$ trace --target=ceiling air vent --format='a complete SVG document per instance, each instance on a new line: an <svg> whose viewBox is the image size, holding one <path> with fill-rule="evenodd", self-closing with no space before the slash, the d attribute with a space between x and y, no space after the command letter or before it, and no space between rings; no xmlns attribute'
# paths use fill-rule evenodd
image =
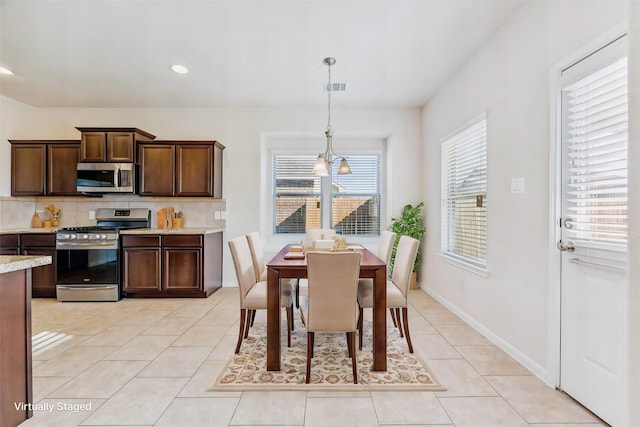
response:
<svg viewBox="0 0 640 427"><path fill-rule="evenodd" d="M328 93L329 92L346 91L346 83L342 82L344 83L331 83L326 84L325 89Z"/></svg>

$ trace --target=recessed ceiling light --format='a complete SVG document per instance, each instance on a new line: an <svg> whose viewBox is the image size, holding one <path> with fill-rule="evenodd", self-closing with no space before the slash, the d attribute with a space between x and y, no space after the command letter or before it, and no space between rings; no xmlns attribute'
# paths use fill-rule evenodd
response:
<svg viewBox="0 0 640 427"><path fill-rule="evenodd" d="M170 69L175 72L179 74L186 74L189 72L187 68L185 66L178 64L173 64L175 65L171 65Z"/></svg>
<svg viewBox="0 0 640 427"><path fill-rule="evenodd" d="M10 70L6 68L2 67L0 67L0 74L11 75L15 74Z"/></svg>

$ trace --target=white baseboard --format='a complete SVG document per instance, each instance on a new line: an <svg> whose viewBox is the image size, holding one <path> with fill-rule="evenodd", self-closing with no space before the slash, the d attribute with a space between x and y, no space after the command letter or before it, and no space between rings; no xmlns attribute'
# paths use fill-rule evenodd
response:
<svg viewBox="0 0 640 427"><path fill-rule="evenodd" d="M427 293L452 312L463 320L470 326L530 371L548 385L554 387L550 372L538 363L533 360L506 341L455 305L450 302L431 288L419 282L418 287Z"/></svg>

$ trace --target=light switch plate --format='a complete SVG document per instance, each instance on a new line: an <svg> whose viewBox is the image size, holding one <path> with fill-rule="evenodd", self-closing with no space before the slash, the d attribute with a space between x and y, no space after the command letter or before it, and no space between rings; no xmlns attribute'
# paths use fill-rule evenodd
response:
<svg viewBox="0 0 640 427"><path fill-rule="evenodd" d="M225 211L220 211L221 217L220 219L222 220L226 220L227 218L227 212Z"/></svg>
<svg viewBox="0 0 640 427"><path fill-rule="evenodd" d="M514 194L524 194L525 192L525 178L523 177L519 177L517 178L512 178L511 181L511 193Z"/></svg>
<svg viewBox="0 0 640 427"><path fill-rule="evenodd" d="M219 211L215 211L214 214L214 219L216 220L220 220L221 218L221 212Z"/></svg>
<svg viewBox="0 0 640 427"><path fill-rule="evenodd" d="M89 219L95 219L95 212L94 210L90 210L89 213Z"/></svg>

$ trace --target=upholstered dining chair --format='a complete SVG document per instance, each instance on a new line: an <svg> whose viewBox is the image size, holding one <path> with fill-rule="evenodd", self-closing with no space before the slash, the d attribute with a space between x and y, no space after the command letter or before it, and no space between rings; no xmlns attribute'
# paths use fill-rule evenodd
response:
<svg viewBox="0 0 640 427"><path fill-rule="evenodd" d="M315 332L346 332L348 353L351 358L354 384L357 384L357 372L355 338L358 323L357 290L361 256L358 252L312 252L307 252L308 290L308 296L301 301L301 308L302 318L307 330L307 347L306 384L310 381Z"/></svg>
<svg viewBox="0 0 640 427"><path fill-rule="evenodd" d="M397 234L387 230L381 231L377 255L389 267L393 249L393 246L397 236ZM359 287L373 287L373 279L369 278L361 278L359 281ZM395 311L393 308L389 308L394 326L397 327L397 323L395 315ZM389 269L387 269L387 275L391 273Z"/></svg>
<svg viewBox="0 0 640 427"><path fill-rule="evenodd" d="M408 236L401 236L398 244L394 266L391 280L387 280L386 291L387 307L391 309L395 309L395 318L401 336L403 336L403 329L410 353L414 353L410 337L408 321L407 300L407 296L414 263L419 245L419 241ZM359 336L359 348L362 349L363 320L363 308L373 308L373 281L369 282L360 282L358 289L359 320L358 324ZM402 320L399 313L402 312Z"/></svg>
<svg viewBox="0 0 640 427"><path fill-rule="evenodd" d="M246 236L241 236L229 241L229 246L232 256L237 279L239 284L240 306L240 322L238 338L235 353L239 352L243 339L247 337L253 315L256 310L267 308L267 281L257 281L255 273L250 249ZM291 345L291 327L293 316L293 301L290 288L282 288L280 298L280 306L286 308L287 316L287 341L289 348Z"/></svg>
<svg viewBox="0 0 640 427"><path fill-rule="evenodd" d="M258 231L254 231L246 235L252 257L253 264L257 282L263 281L267 281L267 271L261 239ZM296 309L299 307L299 279L281 279L281 287L290 289L291 293L295 292ZM291 325L293 331L293 322Z"/></svg>
<svg viewBox="0 0 640 427"><path fill-rule="evenodd" d="M308 241L312 242L315 240L328 240L333 238L336 234L336 229L308 229L306 232L306 237Z"/></svg>

